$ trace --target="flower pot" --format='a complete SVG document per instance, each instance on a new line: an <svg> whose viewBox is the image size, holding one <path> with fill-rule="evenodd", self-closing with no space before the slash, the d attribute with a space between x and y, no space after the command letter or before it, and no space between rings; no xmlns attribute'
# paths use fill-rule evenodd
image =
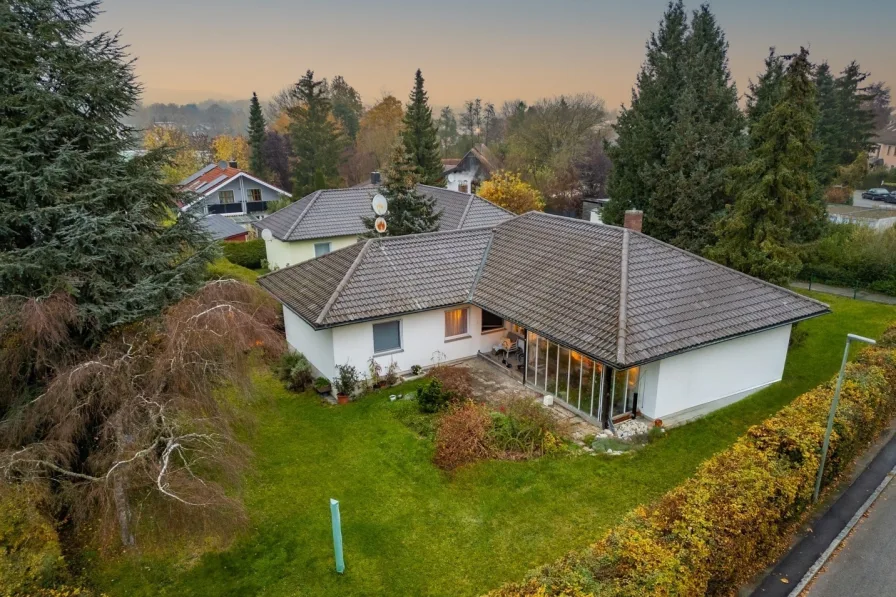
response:
<svg viewBox="0 0 896 597"><path fill-rule="evenodd" d="M337 403L340 404L347 404L349 401L349 396L344 394L338 394L337 397Z"/></svg>

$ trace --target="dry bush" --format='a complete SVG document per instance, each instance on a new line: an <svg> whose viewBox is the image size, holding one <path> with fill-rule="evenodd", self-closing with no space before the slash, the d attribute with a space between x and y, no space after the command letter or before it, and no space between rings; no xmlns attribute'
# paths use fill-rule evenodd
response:
<svg viewBox="0 0 896 597"><path fill-rule="evenodd" d="M536 401L523 398L514 398L504 401L498 408L498 412L492 414L493 424L490 434L492 444L499 453L499 458L513 460L537 457L560 450L563 446L561 438L568 435L568 424L561 423Z"/></svg>
<svg viewBox="0 0 896 597"><path fill-rule="evenodd" d="M7 413L0 426L0 473L9 481L52 480L59 502L69 510L76 524L91 523L106 539L117 534L124 545L134 544L137 526L149 532L178 533L192 529L225 534L245 520L241 504L234 496L247 461L248 451L235 439L234 430L240 419L232 401L221 398L221 389L232 386L248 396L250 365L255 353L272 359L280 354L283 342L274 329L279 319L276 307L259 289L229 280L212 282L159 315L114 331L95 352L66 366L57 366L43 393ZM152 512L145 525L137 525L141 511ZM34 320L23 307L19 321ZM33 327L34 330L52 328L53 322ZM20 336L28 328L20 324Z"/></svg>
<svg viewBox="0 0 896 597"><path fill-rule="evenodd" d="M452 407L441 418L436 434L436 449L434 459L435 464L445 470L451 471L461 466L491 457L494 453L489 436L492 424L492 420L488 410L483 406L468 400Z"/></svg>
<svg viewBox="0 0 896 597"><path fill-rule="evenodd" d="M468 400L473 398L472 380L470 372L468 368L464 367L444 365L440 365L431 369L428 376L439 380L444 392L451 394L451 399L455 401Z"/></svg>

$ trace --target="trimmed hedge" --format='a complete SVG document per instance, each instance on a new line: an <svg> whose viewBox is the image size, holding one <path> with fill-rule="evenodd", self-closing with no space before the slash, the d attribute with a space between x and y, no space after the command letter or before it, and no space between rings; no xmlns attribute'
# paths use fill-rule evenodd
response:
<svg viewBox="0 0 896 597"><path fill-rule="evenodd" d="M257 269L262 267L262 260L266 259L265 241L262 239L256 239L243 242L221 242L224 257L233 263L251 269Z"/></svg>
<svg viewBox="0 0 896 597"><path fill-rule="evenodd" d="M701 464L694 476L663 496L657 503L631 511L616 527L584 553L574 553L531 573L525 583L508 585L489 594L493 597L620 596L728 595L772 562L786 549L790 535L810 508L827 416L836 378L800 396L774 416L753 427L730 448ZM896 328L891 326L877 346L866 348L847 369L822 482L827 486L850 466L858 454L884 430L896 412Z"/></svg>

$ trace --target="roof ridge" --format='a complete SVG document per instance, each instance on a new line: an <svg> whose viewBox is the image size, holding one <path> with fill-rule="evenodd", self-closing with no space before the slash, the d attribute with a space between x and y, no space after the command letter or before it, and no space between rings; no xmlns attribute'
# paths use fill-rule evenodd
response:
<svg viewBox="0 0 896 597"><path fill-rule="evenodd" d="M321 190L319 190L314 193L307 206L302 211L297 218L293 225L289 228L284 236L284 240L288 241L292 233L319 197L321 193Z"/></svg>
<svg viewBox="0 0 896 597"><path fill-rule="evenodd" d="M624 228L622 239L620 265L620 282L617 337L617 351L616 360L619 365L625 362L626 350L627 314L628 286L629 234L630 230Z"/></svg>
<svg viewBox="0 0 896 597"><path fill-rule="evenodd" d="M429 237L438 235L461 234L491 230L495 227L484 225L464 229L458 228L446 230L439 230L428 232L402 235L398 236L389 236L372 239L384 242L395 242L403 240L416 240L425 237Z"/></svg>
<svg viewBox="0 0 896 597"><path fill-rule="evenodd" d="M324 319L334 305L340 294L358 267L363 258L366 254L371 245L375 243L378 239L368 239L361 250L356 257L329 299L314 322L318 325L322 324Z"/></svg>
<svg viewBox="0 0 896 597"><path fill-rule="evenodd" d="M458 224L457 228L462 228L465 220L471 208L474 198L474 194L470 192L467 204L461 217Z"/></svg>

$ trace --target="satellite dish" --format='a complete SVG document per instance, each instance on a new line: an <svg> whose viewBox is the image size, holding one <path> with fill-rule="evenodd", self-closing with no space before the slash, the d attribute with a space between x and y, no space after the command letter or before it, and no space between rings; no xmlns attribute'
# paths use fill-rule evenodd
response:
<svg viewBox="0 0 896 597"><path fill-rule="evenodd" d="M383 233L387 230L387 225L386 220L382 217L377 217L374 224L375 230L379 233Z"/></svg>
<svg viewBox="0 0 896 597"><path fill-rule="evenodd" d="M373 198L371 204L373 210L377 216L384 216L387 212L388 206L388 202L386 198L381 194L376 194Z"/></svg>
<svg viewBox="0 0 896 597"><path fill-rule="evenodd" d="M453 174L449 174L447 178L449 182L455 182L455 175Z"/></svg>
<svg viewBox="0 0 896 597"><path fill-rule="evenodd" d="M261 233L261 235L262 239L266 241L270 241L273 239L273 235L270 229L263 229Z"/></svg>

